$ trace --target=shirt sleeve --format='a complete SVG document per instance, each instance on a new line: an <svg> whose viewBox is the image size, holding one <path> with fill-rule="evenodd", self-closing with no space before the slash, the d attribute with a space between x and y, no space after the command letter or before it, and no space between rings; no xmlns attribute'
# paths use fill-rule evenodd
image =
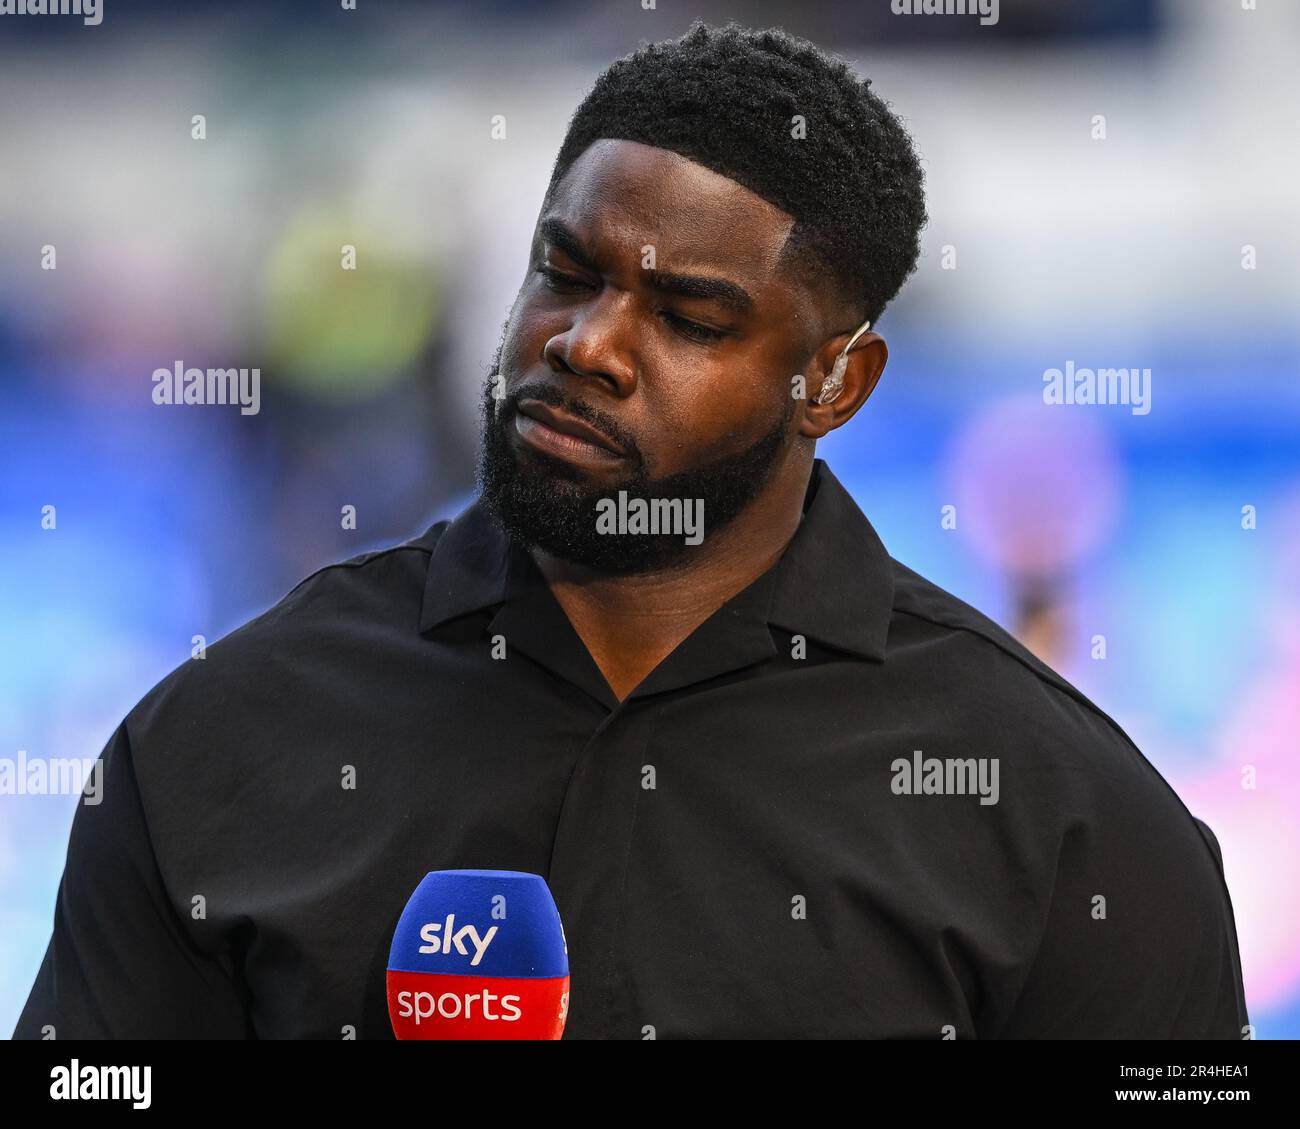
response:
<svg viewBox="0 0 1300 1129"><path fill-rule="evenodd" d="M165 887L154 853L135 773L126 724L121 724L101 755L103 779L101 801L91 805L79 800L73 822L64 871L58 889L51 940L14 1033L14 1039L82 1039L251 1038L245 1004L228 954L205 954L194 945Z"/></svg>
<svg viewBox="0 0 1300 1129"><path fill-rule="evenodd" d="M1248 1023L1235 921L1223 873L1220 847L1208 825L1181 812L1161 812L1136 833L1131 819L1075 824L1063 839L1046 927L1029 979L1007 1024L996 1038L1182 1039L1244 1039Z"/></svg>

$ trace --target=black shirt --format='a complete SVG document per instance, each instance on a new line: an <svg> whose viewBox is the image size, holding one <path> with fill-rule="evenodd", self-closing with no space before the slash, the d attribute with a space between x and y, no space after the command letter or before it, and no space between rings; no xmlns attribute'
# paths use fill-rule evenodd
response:
<svg viewBox="0 0 1300 1129"><path fill-rule="evenodd" d="M394 926L408 896L428 870L469 868L531 871L547 878L565 925L572 978L567 1038L782 1037L1240 1037L1247 1021L1234 923L1217 842L1114 723L989 619L890 558L866 518L822 461L816 460L800 529L776 565L711 615L620 704L526 552L496 529L479 503L413 541L317 571L275 606L166 678L128 715L105 749L104 802L77 808L48 951L15 1036L172 1037L391 1038L383 979Z"/></svg>

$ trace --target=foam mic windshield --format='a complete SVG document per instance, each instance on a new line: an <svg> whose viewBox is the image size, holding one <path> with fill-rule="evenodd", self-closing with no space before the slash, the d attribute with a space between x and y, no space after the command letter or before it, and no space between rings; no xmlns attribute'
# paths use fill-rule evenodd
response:
<svg viewBox="0 0 1300 1129"><path fill-rule="evenodd" d="M397 1039L560 1039L568 1012L569 973L566 944L557 908L543 877L532 873L486 870L448 870L427 873L409 899L395 929L388 962L387 993L390 1017Z"/></svg>

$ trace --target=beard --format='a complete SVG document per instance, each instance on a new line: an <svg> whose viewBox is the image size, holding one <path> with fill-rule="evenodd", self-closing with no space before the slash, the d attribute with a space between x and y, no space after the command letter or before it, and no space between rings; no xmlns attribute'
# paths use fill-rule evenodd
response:
<svg viewBox="0 0 1300 1129"><path fill-rule="evenodd" d="M633 440L609 417L567 397L551 384L527 383L500 399L499 409L492 390L499 374L500 345L484 389L481 443L477 477L484 505L503 532L528 548L537 547L558 558L602 574L622 576L681 567L692 562L691 551L702 547L686 543L681 533L647 532L609 534L597 528L597 503L603 499L618 500L619 491L652 504L657 500L701 501L705 538L728 524L752 502L767 481L783 447L795 401L789 396L778 421L747 449L656 479L647 474L644 457ZM521 399L533 399L560 409L600 430L626 450L627 475L617 481L593 486L582 469L535 449L517 455L508 441Z"/></svg>

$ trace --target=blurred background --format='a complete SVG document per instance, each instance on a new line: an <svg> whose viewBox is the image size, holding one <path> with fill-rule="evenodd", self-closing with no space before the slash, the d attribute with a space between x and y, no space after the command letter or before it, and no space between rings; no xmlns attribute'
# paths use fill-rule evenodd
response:
<svg viewBox="0 0 1300 1129"><path fill-rule="evenodd" d="M525 269L532 226L568 118L600 69L645 42L679 35L694 18L782 26L846 57L904 119L927 166L930 219L919 270L880 322L892 360L867 409L818 448L875 525L891 554L1004 624L1118 722L1221 842L1236 915L1250 1013L1260 1038L1300 1037L1300 146L1300 4L1266 0L1002 0L995 26L967 16L896 16L888 0L816 3L464 2L240 2L209 5L107 0L98 27L74 17L0 17L0 758L95 758L120 719L157 680L189 658L194 635L214 640L270 606L316 567L414 536L472 499L480 386ZM0 796L0 1033L11 1033L45 949L76 796ZM151 373L176 365L261 368L261 410L155 405ZM1065 367L1150 369L1149 407L1045 404L1044 372ZM342 245L357 247L357 270L340 270Z"/></svg>

